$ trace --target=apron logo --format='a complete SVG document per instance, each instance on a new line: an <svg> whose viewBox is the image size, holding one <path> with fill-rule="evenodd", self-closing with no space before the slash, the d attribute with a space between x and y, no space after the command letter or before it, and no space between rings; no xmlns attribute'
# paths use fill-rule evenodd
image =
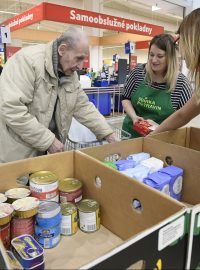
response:
<svg viewBox="0 0 200 270"><path fill-rule="evenodd" d="M142 107L147 108L152 110L161 111L161 106L157 106L154 100L151 100L146 97L145 98L141 97L139 97L137 103L137 105L140 105Z"/></svg>

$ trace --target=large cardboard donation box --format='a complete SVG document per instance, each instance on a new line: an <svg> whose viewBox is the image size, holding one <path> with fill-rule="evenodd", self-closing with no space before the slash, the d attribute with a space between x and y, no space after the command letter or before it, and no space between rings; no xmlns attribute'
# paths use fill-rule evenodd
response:
<svg viewBox="0 0 200 270"><path fill-rule="evenodd" d="M185 249L187 244L186 229L187 216L186 209L183 204L172 199L142 184L132 180L116 171L107 168L99 162L83 153L70 151L58 154L51 155L9 163L0 166L0 192L4 192L9 189L18 186L16 179L34 172L43 170L55 172L60 179L68 177L74 177L82 181L83 185L83 198L90 198L96 200L100 205L101 226L98 231L91 233L85 233L79 230L74 236L62 236L61 241L55 248L49 249L45 249L45 269L87 269L91 268L102 269L184 269L184 262L186 254ZM133 207L133 201L135 197L142 202L142 209L139 211Z"/></svg>
<svg viewBox="0 0 200 270"><path fill-rule="evenodd" d="M162 141L172 144L173 144L185 147L199 151L200 151L200 128L190 127L184 127L186 128L181 128L176 130L168 131L157 134L149 135L149 137Z"/></svg>
<svg viewBox="0 0 200 270"><path fill-rule="evenodd" d="M102 161L107 157L117 153L122 158L124 158L131 154L135 153L144 152L150 153L151 156L155 157L164 161L165 165L174 165L184 169L183 180L182 194L181 201L187 204L190 219L190 225L188 221L188 233L189 240L187 250L186 269L196 269L200 264L200 257L199 253L200 247L200 168L199 164L200 156L200 152L161 141L157 140L153 138L149 137L150 138L143 138L135 139L124 141L118 143L106 145L99 147L91 148L87 148L80 151L95 158ZM184 129L177 132L185 133L187 129ZM193 129L189 129L193 131Z"/></svg>

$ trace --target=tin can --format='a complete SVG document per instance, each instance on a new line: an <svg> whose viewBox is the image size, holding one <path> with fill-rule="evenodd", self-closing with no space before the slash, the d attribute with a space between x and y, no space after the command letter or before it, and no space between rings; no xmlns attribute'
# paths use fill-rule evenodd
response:
<svg viewBox="0 0 200 270"><path fill-rule="evenodd" d="M11 239L12 239L18 236L25 234L34 235L34 231L35 219L34 217L25 218L13 217L11 221Z"/></svg>
<svg viewBox="0 0 200 270"><path fill-rule="evenodd" d="M59 185L60 201L61 203L70 202L75 203L79 202L82 198L82 183L80 180L73 178L67 178L60 180Z"/></svg>
<svg viewBox="0 0 200 270"><path fill-rule="evenodd" d="M30 186L31 194L32 196L37 198L40 200L50 200L58 195L58 177L53 172L49 171L39 171L30 175Z"/></svg>
<svg viewBox="0 0 200 270"><path fill-rule="evenodd" d="M61 209L59 204L55 202L47 201L41 201L39 205L38 213L36 216L36 221L39 226L44 227L53 227L60 223L61 221Z"/></svg>
<svg viewBox="0 0 200 270"><path fill-rule="evenodd" d="M66 202L68 203L65 203L61 204L62 219L61 224L61 234L64 235L72 235L76 233L78 228L78 222L77 207L72 203Z"/></svg>
<svg viewBox="0 0 200 270"><path fill-rule="evenodd" d="M4 195L6 194L0 193L0 203L3 203L7 201L7 197Z"/></svg>
<svg viewBox="0 0 200 270"><path fill-rule="evenodd" d="M14 189L10 189L5 192L5 196L8 198L8 202L11 203L13 203L15 200L20 199L27 197L31 194L31 191L29 189L25 188L12 188Z"/></svg>
<svg viewBox="0 0 200 270"><path fill-rule="evenodd" d="M27 269L31 269L33 267L38 265L44 261L44 251L42 247L39 244L31 235L25 234L15 238L11 241L11 243L15 257L16 257L23 267L23 268Z"/></svg>
<svg viewBox="0 0 200 270"><path fill-rule="evenodd" d="M7 203L1 203L0 206L0 238L2 241L6 249L9 249L10 245L10 222L12 215L12 214L14 210L12 206L13 205L11 205Z"/></svg>
<svg viewBox="0 0 200 270"><path fill-rule="evenodd" d="M38 209L39 201L37 198L33 197L25 197L27 198L19 199L17 200L12 203L12 205L15 211L14 214L16 217L23 218L27 218L32 217L37 214Z"/></svg>
<svg viewBox="0 0 200 270"><path fill-rule="evenodd" d="M79 225L80 229L84 232L88 232L88 233L97 231L100 227L100 209L99 204L97 201L90 199L84 199L77 204L79 219Z"/></svg>

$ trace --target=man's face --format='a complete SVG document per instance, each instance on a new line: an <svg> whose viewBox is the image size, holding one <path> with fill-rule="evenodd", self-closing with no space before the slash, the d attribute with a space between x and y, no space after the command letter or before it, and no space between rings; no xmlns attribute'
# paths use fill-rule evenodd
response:
<svg viewBox="0 0 200 270"><path fill-rule="evenodd" d="M74 48L73 49L69 49L66 44L62 44L58 47L58 51L60 58L60 62L59 62L63 72L65 75L69 75L73 74L74 71L81 70L83 66L83 63L85 58L88 54L88 50L89 50L87 42L82 41Z"/></svg>

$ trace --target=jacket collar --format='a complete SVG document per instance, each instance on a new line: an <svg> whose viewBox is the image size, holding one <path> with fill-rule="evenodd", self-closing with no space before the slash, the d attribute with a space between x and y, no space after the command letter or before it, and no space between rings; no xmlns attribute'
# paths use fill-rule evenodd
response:
<svg viewBox="0 0 200 270"><path fill-rule="evenodd" d="M50 42L46 44L45 59L45 67L47 71L50 75L52 77L56 79L57 79L56 74L54 72L53 64L52 60L53 48L53 41Z"/></svg>

